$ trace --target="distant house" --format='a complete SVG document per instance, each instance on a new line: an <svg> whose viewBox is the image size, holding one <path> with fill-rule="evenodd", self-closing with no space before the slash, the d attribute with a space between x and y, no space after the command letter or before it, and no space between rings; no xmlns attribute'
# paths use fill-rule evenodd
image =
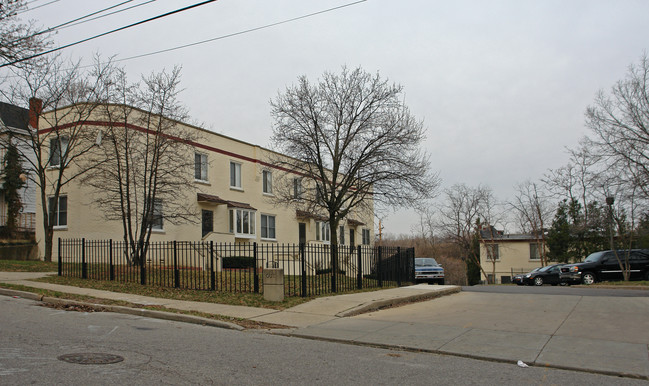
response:
<svg viewBox="0 0 649 386"><path fill-rule="evenodd" d="M29 121L29 110L9 104L0 102L0 187L2 184L2 177L4 170L4 159L6 152L8 141L17 136L26 136L30 130ZM35 228L36 198L36 189L33 181L28 179L21 193L22 211L18 219L18 228L25 231L34 232ZM0 227L6 226L7 218L7 207L1 194L0 196ZM29 171L30 167L29 162L24 161L23 168ZM17 146L21 146L22 141L15 141L14 139L13 144ZM30 154L30 151L21 151L21 153Z"/></svg>
<svg viewBox="0 0 649 386"><path fill-rule="evenodd" d="M480 231L480 261L481 265L488 277L481 273L481 279L493 283L509 283L514 275L527 272L542 265L541 255L544 247L544 243L542 238L538 236L530 234L505 234L492 228L490 229L484 229ZM495 274L495 280L490 280ZM551 263L546 261L546 265Z"/></svg>

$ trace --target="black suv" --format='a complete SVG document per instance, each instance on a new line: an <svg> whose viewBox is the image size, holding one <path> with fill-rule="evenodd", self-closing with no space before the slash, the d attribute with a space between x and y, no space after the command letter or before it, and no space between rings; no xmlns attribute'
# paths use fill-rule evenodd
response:
<svg viewBox="0 0 649 386"><path fill-rule="evenodd" d="M564 265L561 269L561 281L569 284L576 283L591 284L597 281L608 280L623 280L623 272L613 250L591 253L582 263ZM632 250L618 250L617 255L624 265L627 254L629 254L630 275L630 280L649 280L649 249L636 249Z"/></svg>

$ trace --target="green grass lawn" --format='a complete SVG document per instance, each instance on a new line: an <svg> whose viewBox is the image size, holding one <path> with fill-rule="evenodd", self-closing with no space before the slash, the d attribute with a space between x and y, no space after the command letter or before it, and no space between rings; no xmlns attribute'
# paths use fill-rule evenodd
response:
<svg viewBox="0 0 649 386"><path fill-rule="evenodd" d="M3 260L0 260L0 272L57 272L57 262L33 261L4 260Z"/></svg>

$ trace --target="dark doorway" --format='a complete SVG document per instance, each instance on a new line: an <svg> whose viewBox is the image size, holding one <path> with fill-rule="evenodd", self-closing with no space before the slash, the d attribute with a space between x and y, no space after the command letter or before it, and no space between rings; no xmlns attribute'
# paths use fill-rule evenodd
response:
<svg viewBox="0 0 649 386"><path fill-rule="evenodd" d="M213 232L213 211L209 210L202 210L202 237L204 237L208 234L212 232Z"/></svg>
<svg viewBox="0 0 649 386"><path fill-rule="evenodd" d="M299 244L305 244L306 242L306 224L304 223L299 223Z"/></svg>
<svg viewBox="0 0 649 386"><path fill-rule="evenodd" d="M350 229L349 238L350 245L353 247L355 246L355 233L354 229Z"/></svg>

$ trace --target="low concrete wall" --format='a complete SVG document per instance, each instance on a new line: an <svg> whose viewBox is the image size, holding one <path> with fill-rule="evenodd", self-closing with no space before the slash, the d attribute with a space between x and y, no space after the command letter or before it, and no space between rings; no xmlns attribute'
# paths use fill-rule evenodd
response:
<svg viewBox="0 0 649 386"><path fill-rule="evenodd" d="M25 245L4 245L0 246L0 260L39 260L38 253L38 248L37 244L29 244Z"/></svg>

